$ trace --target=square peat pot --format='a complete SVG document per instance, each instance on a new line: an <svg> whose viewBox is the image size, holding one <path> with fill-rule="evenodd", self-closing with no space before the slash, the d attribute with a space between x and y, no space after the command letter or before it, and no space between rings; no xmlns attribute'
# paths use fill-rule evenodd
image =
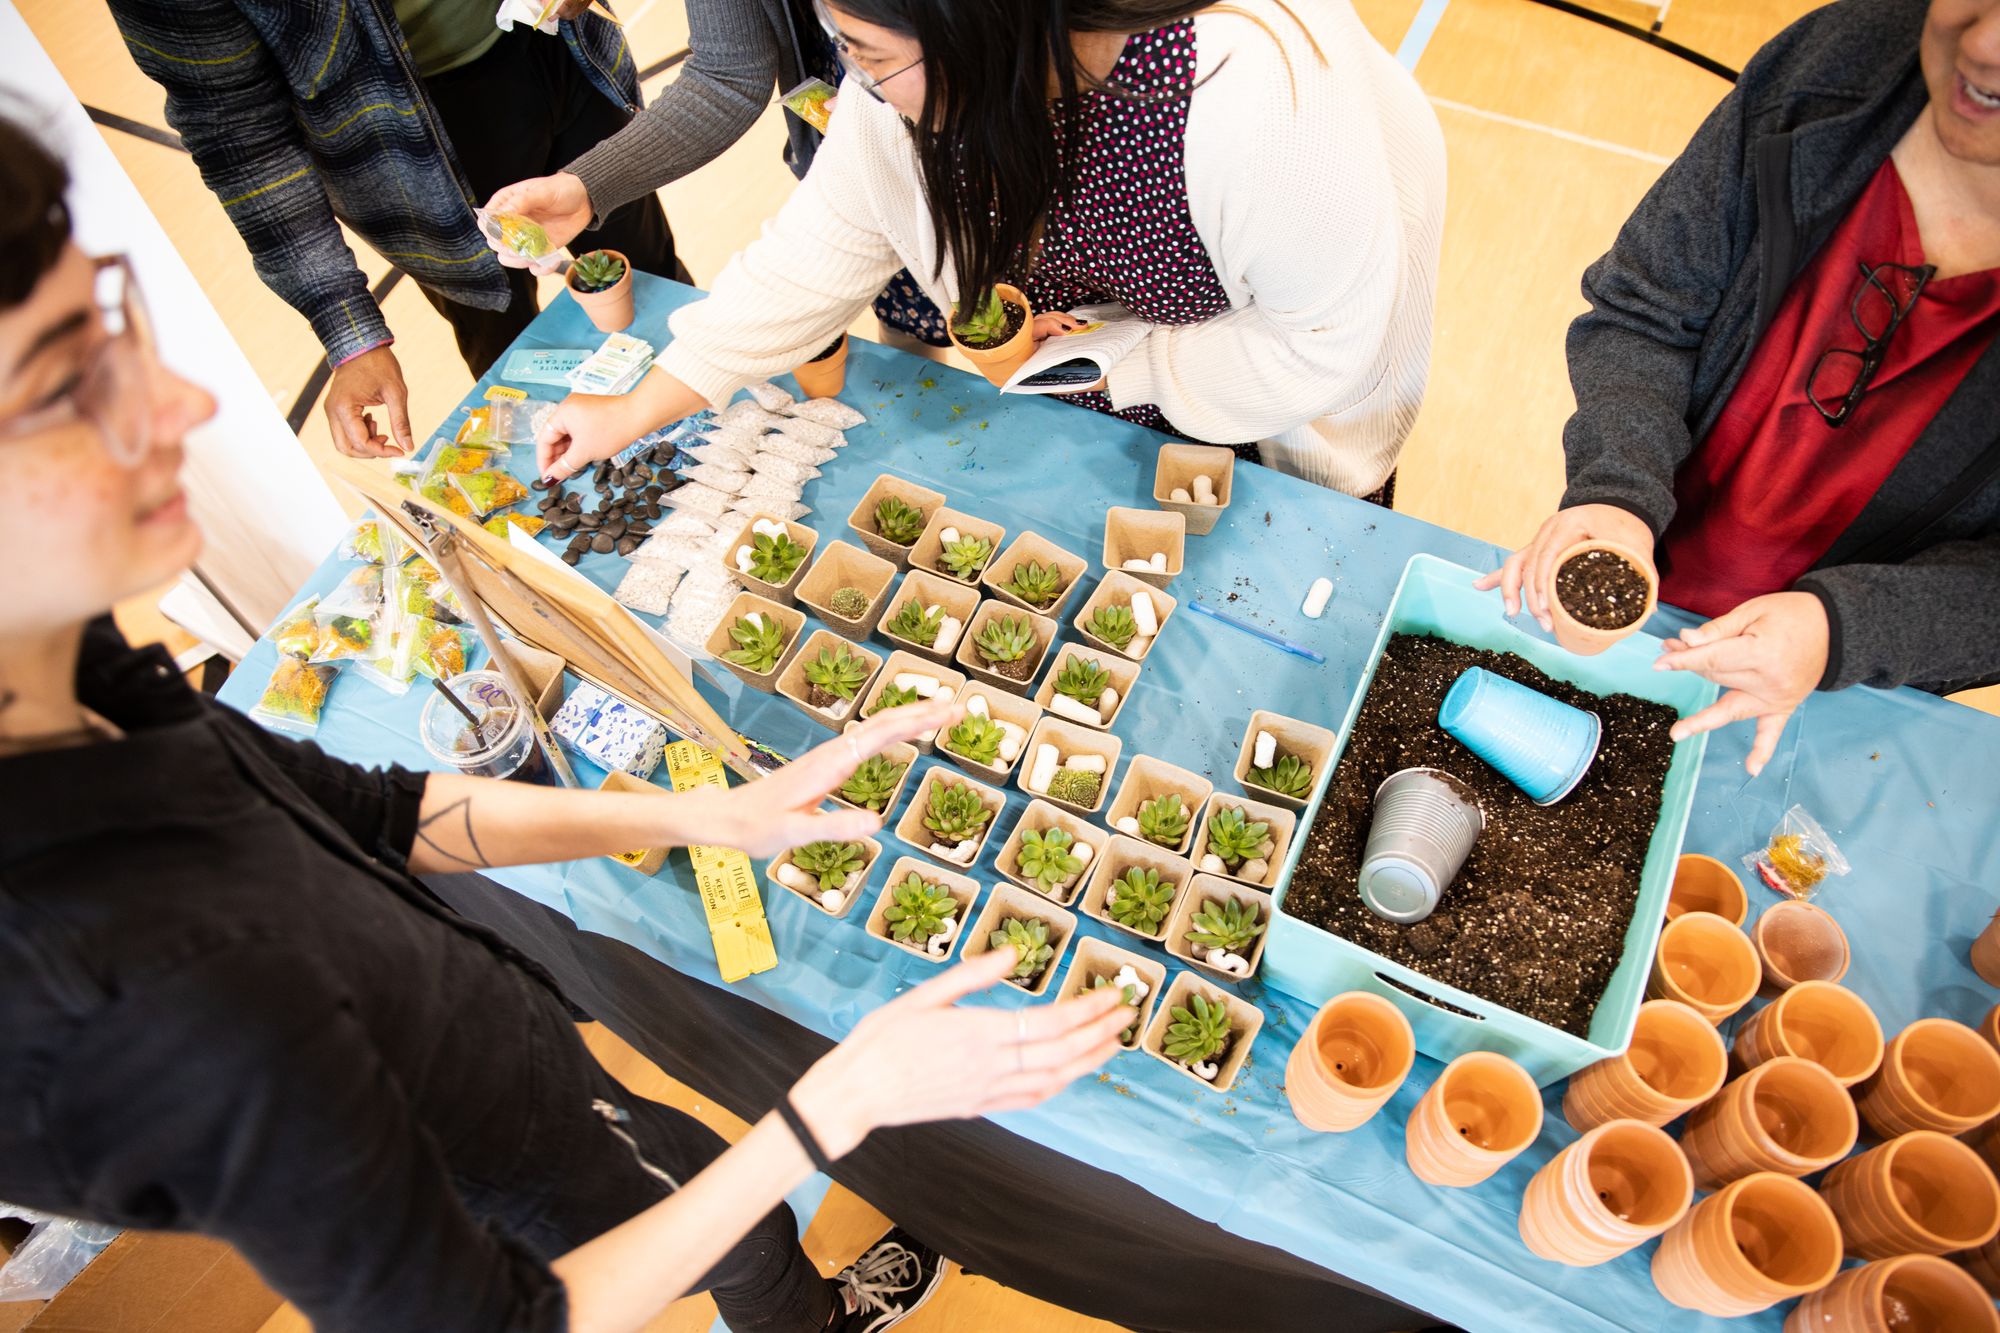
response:
<svg viewBox="0 0 2000 1333"><path fill-rule="evenodd" d="M1691 673L1651 670L1662 640L1637 632L1597 657L1578 657L1513 625L1504 615L1499 591L1474 591L1475 572L1423 553L1408 562L1338 733L1331 760L1323 766L1272 891L1277 905L1260 971L1265 982L1315 1007L1344 991L1362 989L1386 997L1409 1017L1419 1050L1444 1063L1473 1050L1494 1051L1518 1061L1543 1087L1628 1047L1647 981L1706 746L1706 735L1676 744L1664 786L1661 809L1642 871L1639 897L1618 964L1583 1039L1457 989L1285 913L1283 903L1390 636L1399 633L1431 634L1470 647L1517 654L1550 675L1600 695L1625 693L1667 705L1685 717L1717 699L1717 687Z"/></svg>

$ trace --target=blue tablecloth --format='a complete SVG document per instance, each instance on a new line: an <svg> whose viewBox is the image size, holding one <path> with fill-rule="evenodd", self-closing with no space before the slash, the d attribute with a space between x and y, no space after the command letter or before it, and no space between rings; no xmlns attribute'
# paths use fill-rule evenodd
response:
<svg viewBox="0 0 2000 1333"><path fill-rule="evenodd" d="M1529 1176L1575 1136L1561 1118L1556 1086L1540 1141L1490 1181L1469 1191L1427 1188L1406 1170L1401 1125L1439 1068L1427 1058L1373 1122L1349 1135L1312 1135L1293 1120L1280 1086L1287 1052L1311 1016L1306 1007L1252 980L1240 989L1269 1019L1237 1087L1219 1096L1136 1051L1039 1109L996 1118L1012 1131L1132 1180L1179 1208L1337 1271L1470 1329L1702 1329L1724 1325L1666 1304L1649 1279L1651 1245L1599 1269L1575 1270L1535 1259L1517 1238L1518 1203ZM1874 1006L1889 1033L1927 1013L1975 1021L1996 998L1965 963L1969 940L2000 904L2000 822L1994 816L2000 721L1912 691L1853 690L1813 698L1795 719L1763 778L1744 777L1748 727L1725 730L1710 745L1685 847L1736 862L1794 802L1805 804L1837 839L1854 867L1819 899L1844 925L1856 949L1847 984ZM1255 467L1238 467L1232 504L1211 535L1192 538L1174 596L1201 599L1319 649L1328 660L1318 667L1181 609L1170 622L1118 724L1126 762L1144 752L1207 774L1226 791L1249 712L1261 706L1337 728L1405 560L1423 550L1480 570L1496 567L1496 547ZM877 474L888 469L947 494L950 504L1019 531L1029 527L1098 565L1106 506L1150 504L1156 434L1045 398L997 396L983 380L856 340L842 397L870 418L804 494L822 541L847 538L846 517ZM825 1036L840 1038L871 1008L929 974L929 967L864 934L865 903L833 922L785 891L765 889L780 966L733 988ZM686 855L677 853L659 877L645 880L603 859L498 872L499 882L695 977L720 985ZM359 679L339 680L318 740L352 760L424 765L414 723L424 694L395 698ZM748 690L727 676L704 689L736 727L790 754L829 735L787 702ZM572 301L560 298L521 337L523 348L593 347L600 340ZM667 313L696 293L641 274L635 335L664 344ZM264 641L233 676L222 697L247 709L276 659ZM1323 620L1305 621L1297 610L1310 581L1324 573L1336 589ZM994 883L993 855L1027 801L1015 790L976 877ZM616 586L624 560L588 555L579 568L606 588ZM348 567L329 559L301 594L328 589ZM889 861L909 850L885 831L885 856L866 889L871 900ZM1776 1330L1781 1310L1732 1325ZM1669 609L1650 626L1658 634L1687 622ZM1753 886L1753 914L1775 899ZM992 1003L1024 1002L1005 988Z"/></svg>

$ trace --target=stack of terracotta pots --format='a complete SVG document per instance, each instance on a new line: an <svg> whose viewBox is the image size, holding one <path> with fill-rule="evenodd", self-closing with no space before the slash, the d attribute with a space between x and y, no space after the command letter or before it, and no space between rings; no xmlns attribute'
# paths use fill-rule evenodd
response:
<svg viewBox="0 0 2000 1333"><path fill-rule="evenodd" d="M1408 1021L1390 1000L1358 990L1335 996L1318 1011L1288 1060L1285 1089L1296 1118L1310 1130L1345 1133L1367 1122L1403 1083L1415 1060L1414 1036Z"/></svg>
<svg viewBox="0 0 2000 1333"><path fill-rule="evenodd" d="M1793 985L1743 1024L1732 1045L1733 1065L1744 1070L1783 1056L1798 1056L1825 1067L1843 1087L1850 1087L1877 1072L1886 1049L1880 1025L1871 1009L1858 996L1833 982L1814 980Z"/></svg>
<svg viewBox="0 0 2000 1333"><path fill-rule="evenodd" d="M1931 1131L1918 1131L1900 1136L1835 1166L1823 1179L1819 1191L1838 1218L1847 1251L1866 1260L1918 1253L1935 1255L1978 1248L2000 1234L2000 1185L1973 1150L1952 1137Z"/></svg>
<svg viewBox="0 0 2000 1333"><path fill-rule="evenodd" d="M1651 1000L1640 1006L1628 1050L1572 1075L1562 1101L1566 1121L1581 1133L1616 1119L1631 1119L1661 1126L1710 1099L1722 1086L1727 1073L1725 1048L1718 1031L1703 1015L1677 1000Z"/></svg>
<svg viewBox="0 0 2000 1333"><path fill-rule="evenodd" d="M1763 973L1751 941L1737 926L1710 912L1687 912L1667 922L1663 929L1647 990L1648 998L1677 1000L1691 1007L1718 1026L1756 995Z"/></svg>
<svg viewBox="0 0 2000 1333"><path fill-rule="evenodd" d="M1413 1174L1435 1186L1466 1187L1485 1181L1536 1139L1543 1123L1542 1095L1530 1075L1515 1061L1490 1052L1472 1052L1452 1060L1417 1105L1406 1125L1406 1157Z"/></svg>
<svg viewBox="0 0 2000 1333"><path fill-rule="evenodd" d="M1879 1071L1861 1087L1857 1098L1862 1115L1878 1137L1889 1138L1923 1128L1951 1135L1961 1134L2000 1114L2000 1052L1971 1028L1940 1017L1914 1021L1889 1042Z"/></svg>
<svg viewBox="0 0 2000 1333"><path fill-rule="evenodd" d="M1772 1172L1755 1172L1732 1182L1697 1205L1665 1235L1652 1260L1652 1275L1661 1294L1675 1305L1719 1317L1734 1317L1762 1311L1781 1301L1819 1290L1834 1278L1844 1257L1840 1231L1830 1207L1802 1181Z"/></svg>
<svg viewBox="0 0 2000 1333"><path fill-rule="evenodd" d="M1526 1191L1519 1220L1520 1235L1530 1250L1546 1260L1580 1267L1606 1263L1673 1226L1687 1212L1694 1188L1686 1157L1662 1129L1634 1120L1615 1120L1593 1129L1560 1152L1533 1177Z"/></svg>
<svg viewBox="0 0 2000 1333"><path fill-rule="evenodd" d="M1853 1100L1825 1068L1798 1057L1782 1056L1760 1065L1725 1086L1721 1093L1694 1113L1680 1142L1699 1185L1708 1190L1754 1173L1771 1172L1798 1178L1842 1159L1856 1143L1859 1127Z"/></svg>
<svg viewBox="0 0 2000 1333"><path fill-rule="evenodd" d="M1839 1275L1828 1286L1805 1296L1784 1322L1784 1333L1898 1333L1903 1330L1949 1330L1953 1333L1993 1333L2000 1328L2000 1315L1977 1281L1944 1260L1926 1255L1906 1255L1870 1263Z"/></svg>

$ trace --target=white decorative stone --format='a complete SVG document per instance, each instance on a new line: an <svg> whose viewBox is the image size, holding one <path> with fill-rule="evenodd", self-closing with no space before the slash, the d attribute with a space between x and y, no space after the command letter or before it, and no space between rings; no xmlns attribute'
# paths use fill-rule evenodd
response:
<svg viewBox="0 0 2000 1333"><path fill-rule="evenodd" d="M1332 594L1333 584L1329 578L1319 577L1312 584L1302 605L1302 614L1308 618L1316 619L1321 617Z"/></svg>
<svg viewBox="0 0 2000 1333"><path fill-rule="evenodd" d="M1270 870L1268 862L1261 857L1248 860L1242 865L1237 873L1239 877L1250 882L1261 885L1267 880Z"/></svg>
<svg viewBox="0 0 2000 1333"><path fill-rule="evenodd" d="M1217 503L1213 479L1207 474L1199 474L1193 480L1193 497L1195 502L1204 505L1213 505Z"/></svg>
<svg viewBox="0 0 2000 1333"><path fill-rule="evenodd" d="M942 653L949 653L955 644L963 629L963 622L957 618L946 616L941 620L936 638L933 645L933 650Z"/></svg>
<svg viewBox="0 0 2000 1333"><path fill-rule="evenodd" d="M1153 572L1162 573L1167 572L1168 564L1168 558L1165 552L1155 552L1151 558L1150 567Z"/></svg>
<svg viewBox="0 0 2000 1333"><path fill-rule="evenodd" d="M1135 639L1135 647L1139 639L1150 639L1158 633L1158 622L1155 608L1150 595L1145 590L1134 590L1130 602L1136 632Z"/></svg>
<svg viewBox="0 0 2000 1333"><path fill-rule="evenodd" d="M1057 715L1094 727L1102 725L1103 720L1099 711L1084 704L1065 694L1057 693L1049 704L1049 711Z"/></svg>
<svg viewBox="0 0 2000 1333"><path fill-rule="evenodd" d="M1213 1081L1219 1076L1219 1066L1213 1062L1197 1062L1188 1066L1192 1072L1205 1081Z"/></svg>
<svg viewBox="0 0 2000 1333"><path fill-rule="evenodd" d="M1148 559L1131 558L1124 561L1121 566L1125 571L1142 572L1154 572L1152 564Z"/></svg>
<svg viewBox="0 0 2000 1333"><path fill-rule="evenodd" d="M1170 493L1170 502L1184 504L1191 504L1195 501L1186 488L1176 487Z"/></svg>
<svg viewBox="0 0 2000 1333"><path fill-rule="evenodd" d="M1115 826L1119 831L1131 836L1139 836L1141 832L1141 827L1137 818L1129 815L1116 820Z"/></svg>
<svg viewBox="0 0 2000 1333"><path fill-rule="evenodd" d="M846 895L842 890L834 889L829 889L818 893L818 902L824 909L830 912L838 912L846 901Z"/></svg>
<svg viewBox="0 0 2000 1333"><path fill-rule="evenodd" d="M961 540L961 535L955 526L946 526L940 530L939 536L941 544L949 544Z"/></svg>
<svg viewBox="0 0 2000 1333"><path fill-rule="evenodd" d="M1246 977L1250 971L1250 964L1248 959L1232 952L1212 950L1208 960L1212 966L1238 977Z"/></svg>
<svg viewBox="0 0 2000 1333"><path fill-rule="evenodd" d="M1260 730L1254 740L1253 765L1258 768L1269 768L1275 763L1277 738L1269 730Z"/></svg>
<svg viewBox="0 0 2000 1333"><path fill-rule="evenodd" d="M1079 861L1080 865L1087 867L1095 855L1092 844L1079 840L1072 843L1071 854Z"/></svg>
<svg viewBox="0 0 2000 1333"><path fill-rule="evenodd" d="M753 551L749 545L742 545L737 548L735 555L735 563L739 572L748 573L752 567L753 559Z"/></svg>
<svg viewBox="0 0 2000 1333"><path fill-rule="evenodd" d="M817 879L791 863L787 862L774 867L773 874L783 885L797 891L816 895L819 891Z"/></svg>
<svg viewBox="0 0 2000 1333"><path fill-rule="evenodd" d="M758 519L753 523L752 530L754 534L768 535L774 537L788 536L788 530L783 522L773 519Z"/></svg>
<svg viewBox="0 0 2000 1333"><path fill-rule="evenodd" d="M1093 773L1103 775L1106 771L1106 763L1104 755L1094 754L1076 754L1065 760L1063 766L1075 771Z"/></svg>
<svg viewBox="0 0 2000 1333"><path fill-rule="evenodd" d="M937 694L941 683L938 677L915 672L899 672L893 677L892 684L900 690L914 690L920 698L932 698Z"/></svg>
<svg viewBox="0 0 2000 1333"><path fill-rule="evenodd" d="M1115 987L1131 987L1134 992L1134 1001L1143 1000L1150 992L1150 985L1138 975L1132 965L1126 964L1120 967L1112 982Z"/></svg>
<svg viewBox="0 0 2000 1333"><path fill-rule="evenodd" d="M1207 853L1202 858L1199 864L1199 869L1205 873L1218 874L1226 874L1227 870L1226 865L1219 856L1213 853Z"/></svg>
<svg viewBox="0 0 2000 1333"><path fill-rule="evenodd" d="M1120 696L1115 688L1107 686L1100 695L1097 704L1097 710L1101 717L1107 716L1115 710L1118 706Z"/></svg>
<svg viewBox="0 0 2000 1333"><path fill-rule="evenodd" d="M984 695L975 693L967 697L965 701L966 711L971 714L990 718L989 705Z"/></svg>

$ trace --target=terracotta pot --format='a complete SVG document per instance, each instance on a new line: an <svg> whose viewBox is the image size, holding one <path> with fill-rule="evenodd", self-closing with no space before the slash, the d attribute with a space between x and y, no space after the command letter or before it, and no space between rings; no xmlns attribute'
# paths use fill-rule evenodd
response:
<svg viewBox="0 0 2000 1333"><path fill-rule="evenodd" d="M1996 913L1987 923L1976 938L1970 950L1969 961L1975 972L1990 985L2000 986L2000 913Z"/></svg>
<svg viewBox="0 0 2000 1333"><path fill-rule="evenodd" d="M1783 1333L1914 1333L1919 1330L1979 1333L2000 1330L2000 1317L1977 1281L1945 1260L1926 1255L1908 1255L1875 1262L1840 1274L1827 1286L1804 1297L1786 1319Z"/></svg>
<svg viewBox="0 0 2000 1333"><path fill-rule="evenodd" d="M1703 1190L1762 1171L1800 1177L1838 1161L1851 1150L1858 1136L1858 1123L1850 1095L1825 1068L1798 1057L1777 1057L1729 1083L1716 1098L1694 1112L1680 1143Z"/></svg>
<svg viewBox="0 0 2000 1333"><path fill-rule="evenodd" d="M995 386L1002 385L1028 358L1034 350L1032 335L1034 312L1028 298L1017 288L1007 284L996 284L994 289L1005 301L1021 307L1024 313L1023 322L1015 334L999 347L973 348L961 341L955 330L948 327L953 346L963 355Z"/></svg>
<svg viewBox="0 0 2000 1333"><path fill-rule="evenodd" d="M1994 1170L1996 1178L2000 1178L2000 1118L1989 1122L1962 1136L1965 1142L1977 1152L1990 1169Z"/></svg>
<svg viewBox="0 0 2000 1333"><path fill-rule="evenodd" d="M1365 1123L1387 1102L1408 1075L1415 1057L1414 1035L1406 1017L1388 1000L1366 992L1347 992L1333 997L1317 1012L1288 1060L1285 1089L1296 1118L1307 1128L1323 1132L1345 1132Z"/></svg>
<svg viewBox="0 0 2000 1333"><path fill-rule="evenodd" d="M1976 1032L1962 1024L1937 1017L1914 1021L1889 1042L1880 1070L1862 1086L1857 1098L1863 1116L1874 1133L1886 1139L1918 1129L1930 1129L1956 1136L2000 1113L2000 1053Z"/></svg>
<svg viewBox="0 0 2000 1333"><path fill-rule="evenodd" d="M1979 1247L2000 1233L2000 1185L1971 1148L1951 1137L1930 1131L1915 1131L1835 1165L1823 1179L1819 1191L1835 1212L1849 1253L1867 1259L1882 1259L1902 1254L1940 1254Z"/></svg>
<svg viewBox="0 0 2000 1333"><path fill-rule="evenodd" d="M1406 1125L1406 1158L1413 1173L1431 1185L1468 1187L1484 1181L1536 1140L1544 1120L1539 1087L1521 1066L1504 1056L1488 1052L1472 1052L1451 1061L1419 1102Z"/></svg>
<svg viewBox="0 0 2000 1333"><path fill-rule="evenodd" d="M1631 1119L1661 1126L1712 1097L1721 1088L1727 1075L1727 1060L1721 1035L1703 1015L1676 1000L1651 1000L1640 1006L1632 1039L1626 1051L1572 1075L1562 1103L1567 1122L1581 1133L1616 1119Z"/></svg>
<svg viewBox="0 0 2000 1333"><path fill-rule="evenodd" d="M1605 1263L1670 1228L1685 1215L1692 1197L1693 1184L1685 1158L1663 1130L1634 1121L1620 1119L1595 1128L1558 1154L1529 1181L1519 1219L1519 1232L1528 1248L1543 1259L1580 1267Z"/></svg>
<svg viewBox="0 0 2000 1333"><path fill-rule="evenodd" d="M599 331L607 333L619 332L629 327L634 318L634 301L630 260L621 252L607 249L601 252L618 258L624 265L624 273L616 283L600 291L588 292L579 289L566 279L569 292Z"/></svg>
<svg viewBox="0 0 2000 1333"><path fill-rule="evenodd" d="M1762 975L1755 950L1743 932L1723 918L1712 913L1689 912L1669 921L1662 931L1647 990L1649 998L1677 1000L1688 1005L1717 1025L1739 1010L1755 993Z"/></svg>
<svg viewBox="0 0 2000 1333"><path fill-rule="evenodd" d="M1666 911L1669 921L1689 911L1710 912L1739 927L1743 925L1748 913L1748 898L1741 880L1726 864L1715 858L1698 854L1683 854L1678 861Z"/></svg>
<svg viewBox="0 0 2000 1333"><path fill-rule="evenodd" d="M1977 1029L1996 1049L2000 1052L2000 1004L1996 1004L1993 1008L1989 1009Z"/></svg>
<svg viewBox="0 0 2000 1333"><path fill-rule="evenodd" d="M1782 1300L1816 1291L1831 1281L1839 1270L1843 1254L1839 1228L1828 1205L1800 1180L1763 1171L1738 1180L1695 1207L1665 1235L1652 1260L1652 1276L1661 1295L1677 1306L1720 1317L1733 1317L1762 1311Z"/></svg>
<svg viewBox="0 0 2000 1333"><path fill-rule="evenodd" d="M848 335L842 334L832 351L794 369L794 376L804 396L809 399L836 397L843 388L849 349Z"/></svg>
<svg viewBox="0 0 2000 1333"><path fill-rule="evenodd" d="M1950 1256L1950 1260L1965 1270L1993 1298L2000 1299L2000 1239L1996 1239L1974 1250L1961 1252Z"/></svg>
<svg viewBox="0 0 2000 1333"><path fill-rule="evenodd" d="M1837 982L1847 973L1850 959L1848 940L1837 922L1822 909L1804 901L1788 900L1773 904L1762 913L1752 928L1752 938L1762 971L1760 993L1770 998L1807 979Z"/></svg>
<svg viewBox="0 0 2000 1333"><path fill-rule="evenodd" d="M1781 1056L1798 1056L1825 1067L1845 1087L1850 1087L1876 1072L1884 1055L1884 1039L1877 1017L1856 994L1828 981L1805 981L1789 989L1750 1018L1739 1030L1731 1050L1738 1070L1754 1067Z"/></svg>
<svg viewBox="0 0 2000 1333"><path fill-rule="evenodd" d="M1595 655L1639 630L1657 607L1658 577L1650 561L1629 548L1613 542L1586 539L1563 550L1549 566L1550 572L1543 591L1551 616L1553 631L1559 645L1577 655ZM1563 606L1556 594L1555 579L1563 564L1574 557L1593 550L1603 550L1619 556L1644 576L1649 586L1644 611L1626 626L1614 630L1596 629L1576 620Z"/></svg>

